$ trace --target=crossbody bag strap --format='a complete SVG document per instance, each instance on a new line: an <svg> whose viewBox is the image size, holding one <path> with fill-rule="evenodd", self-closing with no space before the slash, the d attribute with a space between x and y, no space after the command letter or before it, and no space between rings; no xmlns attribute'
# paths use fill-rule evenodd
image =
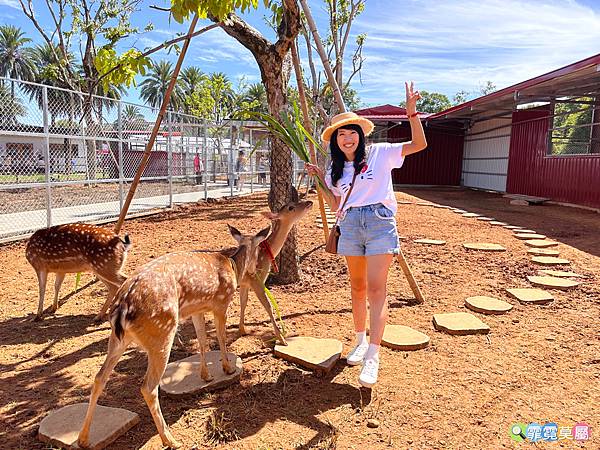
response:
<svg viewBox="0 0 600 450"><path fill-rule="evenodd" d="M354 187L357 174L356 171L353 176L350 188L342 205L340 209L342 211L347 202L349 198ZM334 225L334 229L337 225L339 220L339 217L337 217Z"/></svg>

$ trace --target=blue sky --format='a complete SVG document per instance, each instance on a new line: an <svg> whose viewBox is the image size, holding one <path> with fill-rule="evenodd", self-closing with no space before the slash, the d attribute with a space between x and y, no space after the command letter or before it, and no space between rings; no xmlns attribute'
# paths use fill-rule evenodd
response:
<svg viewBox="0 0 600 450"><path fill-rule="evenodd" d="M362 72L362 84L356 76L353 84L365 107L388 103L397 104L404 98L403 80L413 80L419 89L447 94L450 98L458 91L476 92L488 79L500 88L528 79L600 52L600 0L459 0L367 0L365 12L359 17L352 29L353 34L368 33L363 54L366 60ZM184 65L196 65L206 72L224 71L234 82L242 77L249 82L260 81L258 69L252 55L232 38L217 29L195 38ZM150 9L150 5L168 6L168 0L152 0L144 3L142 9L132 16L132 22L142 28L151 20L156 29L126 43L127 47L134 46L142 50L160 43L187 29L187 25L181 25L169 20L166 13ZM36 31L21 11L17 0L0 0L0 23L14 24L23 28L34 41L40 40ZM271 40L275 34L264 25L264 10L245 16L246 20ZM310 0L310 4L321 33L325 35L326 15L320 0ZM44 1L35 2L40 19L47 23ZM175 61L176 56L161 52L154 57ZM134 87L126 98L131 101L139 101Z"/></svg>

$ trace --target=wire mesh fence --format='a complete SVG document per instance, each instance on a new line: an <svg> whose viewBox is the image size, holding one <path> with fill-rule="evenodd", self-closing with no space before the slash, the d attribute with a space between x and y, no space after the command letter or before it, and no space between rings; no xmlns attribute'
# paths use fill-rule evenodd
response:
<svg viewBox="0 0 600 450"><path fill-rule="evenodd" d="M98 222L116 219L141 161L157 116L157 110L146 106L103 97L87 98L87 94L0 77L0 242L27 235L40 228L63 223L82 221ZM267 131L258 124L250 122L228 121L218 124L178 112L169 111L164 119L129 210L128 216L168 207L174 204L249 193L270 188L270 166ZM300 174L304 167L295 160L294 166Z"/></svg>

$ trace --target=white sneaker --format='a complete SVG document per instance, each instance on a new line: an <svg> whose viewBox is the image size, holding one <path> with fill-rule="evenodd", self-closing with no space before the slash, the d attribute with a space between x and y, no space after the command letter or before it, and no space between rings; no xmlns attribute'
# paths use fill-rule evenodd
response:
<svg viewBox="0 0 600 450"><path fill-rule="evenodd" d="M367 342L360 344L355 347L350 351L346 357L347 364L353 366L362 364L365 355L368 349L369 345Z"/></svg>
<svg viewBox="0 0 600 450"><path fill-rule="evenodd" d="M370 388L377 382L379 363L377 359L372 358L364 359L363 367L360 374L359 378L359 382L363 387Z"/></svg>

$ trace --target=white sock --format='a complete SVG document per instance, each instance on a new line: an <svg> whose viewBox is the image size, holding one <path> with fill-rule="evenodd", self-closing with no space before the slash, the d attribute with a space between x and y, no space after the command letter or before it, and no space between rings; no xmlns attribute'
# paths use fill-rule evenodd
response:
<svg viewBox="0 0 600 450"><path fill-rule="evenodd" d="M374 359L378 361L379 361L379 350L380 346L372 343L370 343L367 351L365 355L365 360L368 359Z"/></svg>
<svg viewBox="0 0 600 450"><path fill-rule="evenodd" d="M368 342L366 336L366 331L361 331L363 332L356 332L356 339L357 345L361 345L369 343Z"/></svg>

